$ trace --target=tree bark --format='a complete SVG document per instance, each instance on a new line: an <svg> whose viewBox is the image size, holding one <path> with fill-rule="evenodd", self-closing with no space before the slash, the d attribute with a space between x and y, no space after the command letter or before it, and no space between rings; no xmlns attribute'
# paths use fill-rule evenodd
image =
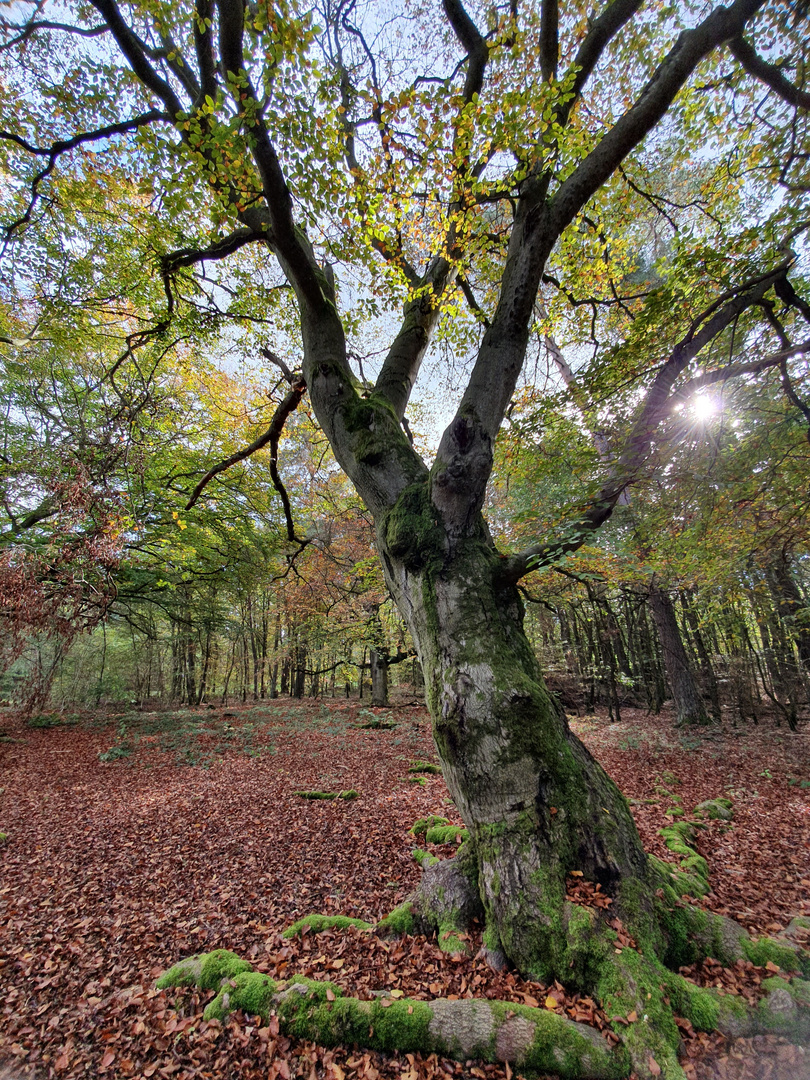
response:
<svg viewBox="0 0 810 1080"><path fill-rule="evenodd" d="M371 695L371 702L373 707L385 707L389 706L388 685L388 664L387 659L378 649L371 647L369 654L372 686Z"/></svg>
<svg viewBox="0 0 810 1080"><path fill-rule="evenodd" d="M425 518L432 520L427 482L421 491L422 513L415 509L420 499L413 490L378 525L378 542L390 590L406 619L422 664L436 745L449 791L469 831L490 949L500 948L521 971L539 978L570 980L571 957L563 923L567 873L578 871L614 898L616 912L623 910L623 898L648 886L648 863L624 797L570 729L563 711L546 690L535 656L523 630L523 610L517 587L501 579L501 560L480 518L473 535L452 541L438 527L425 528Z"/></svg>
<svg viewBox="0 0 810 1080"><path fill-rule="evenodd" d="M785 624L789 629L795 641L800 660L806 671L810 672L810 628L806 615L808 605L799 588L792 573L786 553L781 552L768 569L767 578L770 589L778 608L779 614Z"/></svg>
<svg viewBox="0 0 810 1080"><path fill-rule="evenodd" d="M671 599L656 583L650 586L649 602L660 640L665 667L676 710L676 723L681 724L705 724L709 722L686 652Z"/></svg>

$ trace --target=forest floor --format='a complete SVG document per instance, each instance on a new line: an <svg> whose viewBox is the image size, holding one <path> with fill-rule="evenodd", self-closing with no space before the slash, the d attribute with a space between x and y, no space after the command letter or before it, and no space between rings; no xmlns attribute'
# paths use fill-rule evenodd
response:
<svg viewBox="0 0 810 1080"><path fill-rule="evenodd" d="M59 1078L301 1080L512 1080L510 1068L407 1054L383 1055L354 1048L328 1049L279 1037L276 1027L236 1013L223 1025L201 1021L208 994L155 991L155 977L183 956L220 947L232 949L275 978L297 973L334 981L360 998L392 988L415 998L484 996L549 1007L603 1027L606 1021L593 1002L504 973L494 974L479 959L450 958L424 937L385 942L361 930L282 939L283 929L307 913L347 914L375 922L405 898L419 880L408 829L418 817L436 813L457 821L441 776L408 772L417 762L436 762L425 709L409 704L372 712L356 701L283 701L248 706L166 712L45 717L35 727L0 712L0 831L8 836L0 851L0 1079ZM658 830L672 819L666 812L722 795L734 800L734 823L710 822L698 844L710 865L713 889L706 906L737 918L755 934L778 932L795 914L810 914L810 724L795 732L769 724L678 731L670 716L627 710L617 725L598 715L572 721L573 726L628 796L648 849L665 856ZM695 1034L684 1024L683 1065L693 1080L810 1080L810 1050L764 1036L728 1044L722 1038ZM765 971L741 964L729 971L707 964L693 977L754 999ZM350 790L360 793L355 800L309 801L295 794L302 789ZM362 727L376 717L392 727Z"/></svg>

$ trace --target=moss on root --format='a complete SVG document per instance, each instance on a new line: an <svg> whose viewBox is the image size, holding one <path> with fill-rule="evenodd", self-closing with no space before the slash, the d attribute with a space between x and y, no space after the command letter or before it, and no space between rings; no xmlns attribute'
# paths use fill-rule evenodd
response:
<svg viewBox="0 0 810 1080"><path fill-rule="evenodd" d="M314 1041L322 1045L355 1044L388 1053L419 1051L423 1053L437 1053L463 1060L479 1058L489 1062L512 1062L526 1075L551 1071L562 1078L590 1077L599 1080L621 1080L628 1075L630 1064L626 1052L611 1049L596 1030L548 1011L505 1002L462 1000L412 1001L384 996L370 1002L346 996L337 985L296 976L285 984L256 971L244 970L227 979L204 1012L205 1019L223 1019L236 1008L266 1021L274 1013L285 1035ZM222 955L211 961L209 956L195 957L197 973L225 965ZM168 972L160 981L165 985Z"/></svg>
<svg viewBox="0 0 810 1080"><path fill-rule="evenodd" d="M747 939L742 942L743 953L755 966L764 966L769 962L775 964L785 972L798 971L805 975L810 975L810 955L804 950L787 942L782 942L767 938L762 938L755 941Z"/></svg>
<svg viewBox="0 0 810 1080"><path fill-rule="evenodd" d="M331 929L337 929L342 930L352 926L362 929L370 929L372 924L359 919L342 916L330 916L319 914L311 914L301 918L283 931L282 937L287 939L295 937L307 928L315 934Z"/></svg>
<svg viewBox="0 0 810 1080"><path fill-rule="evenodd" d="M415 917L412 902L407 900L389 913L375 927L376 932L384 936L399 936L416 932L417 926L417 921Z"/></svg>
<svg viewBox="0 0 810 1080"><path fill-rule="evenodd" d="M794 1000L798 1004L810 1006L810 982L800 979L793 979L789 981L779 976L776 976L763 980L761 987L769 992L779 989L785 990Z"/></svg>
<svg viewBox="0 0 810 1080"><path fill-rule="evenodd" d="M468 836L468 832L464 826L454 825L447 825L443 826L433 826L429 828L426 833L426 842L439 845L452 843L456 843L459 839L466 839Z"/></svg>
<svg viewBox="0 0 810 1080"><path fill-rule="evenodd" d="M409 833L415 837L426 834L429 829L438 826L450 824L448 819L437 815L431 815L418 819L410 828Z"/></svg>
<svg viewBox="0 0 810 1080"><path fill-rule="evenodd" d="M202 989L217 989L224 979L231 979L238 975L252 970L251 965L229 950L219 949L206 954L201 954L190 957L176 964L161 976L156 985L158 989L196 985Z"/></svg>
<svg viewBox="0 0 810 1080"><path fill-rule="evenodd" d="M251 1016L259 1016L266 1022L273 1008L275 995L279 984L262 973L250 970L234 976L212 1001L208 1003L204 1011L204 1020L218 1019L223 1020L233 1010L240 1009Z"/></svg>
<svg viewBox="0 0 810 1080"><path fill-rule="evenodd" d="M420 848L414 848L411 852L412 856L417 863L424 868L435 865L441 861L438 858L425 850Z"/></svg>

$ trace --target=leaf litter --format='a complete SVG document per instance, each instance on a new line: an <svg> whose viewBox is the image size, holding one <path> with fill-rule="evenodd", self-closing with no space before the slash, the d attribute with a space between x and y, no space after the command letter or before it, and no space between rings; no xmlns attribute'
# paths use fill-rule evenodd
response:
<svg viewBox="0 0 810 1080"><path fill-rule="evenodd" d="M284 939L280 933L300 916L316 911L377 921L405 898L420 878L407 830L417 818L435 814L457 819L440 775L426 773L424 785L410 782L410 764L436 761L425 710L412 706L373 711L352 702L282 702L221 711L185 709L172 714L87 715L77 724L30 728L6 715L0 723L0 829L9 835L0 862L0 1080L94 1077L185 1080L231 1076L252 1080L441 1080L448 1077L513 1078L510 1067L342 1047L331 1050L280 1035L277 1024L235 1013L223 1024L201 1018L210 993L155 991L155 977L183 956L220 947L232 949L275 978L297 973L334 982L355 996L486 997L547 1008L593 1025L615 1041L604 1014L590 998L489 969L479 956L479 930L469 933L470 957L450 956L424 936L385 941L356 928ZM806 730L719 727L684 738L668 717L627 710L620 725L594 715L571 723L627 795L648 850L667 857L658 832L679 808L688 815L699 802L722 795L734 800L734 822L707 821L696 843L710 864L712 889L705 906L737 918L755 934L778 932L795 914L810 914L810 756ZM810 1051L769 1035L734 1041L698 1033L681 1019L682 1063L690 1080L795 1080L810 1075ZM695 980L756 1001L759 983L771 972L741 963L729 970L709 961L684 973ZM608 899L579 875L568 881L571 898L609 911ZM359 791L355 800L300 800L296 790ZM452 855L453 844L434 852Z"/></svg>

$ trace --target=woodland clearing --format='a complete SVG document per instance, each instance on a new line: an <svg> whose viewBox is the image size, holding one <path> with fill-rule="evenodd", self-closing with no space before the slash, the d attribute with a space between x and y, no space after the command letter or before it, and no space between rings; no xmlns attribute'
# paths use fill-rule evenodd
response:
<svg viewBox="0 0 810 1080"><path fill-rule="evenodd" d="M224 1025L201 1020L208 995L189 991L157 992L154 979L181 956L228 947L274 979L295 973L337 984L361 999L382 990L411 998L488 997L529 1005L541 1003L607 1030L607 1018L586 998L491 970L478 958L450 957L425 937L385 941L361 929L281 938L290 923L312 911L377 920L404 900L420 879L408 830L419 817L436 813L457 821L441 775L408 772L418 763L435 760L427 713L412 704L371 712L355 701L299 702L283 700L236 708L59 717L38 727L7 717L0 722L0 825L9 838L0 851L0 1062L10 1077L149 1077L339 1080L417 1080L455 1076L511 1080L510 1068L417 1055L369 1053L358 1047L328 1049L278 1036L277 1027L234 1012ZM647 850L667 857L659 832L676 811L722 795L734 801L733 821L709 820L697 843L710 865L712 890L703 903L738 920L754 935L778 932L797 914L810 915L810 734L804 723L796 733L771 725L676 729L669 718L626 709L621 724L593 715L571 723L628 797ZM682 1065L694 1080L756 1080L810 1077L810 1050L765 1035L728 1044L722 1037L695 1033L684 1023ZM741 963L729 971L707 962L690 977L754 999L768 971ZM355 800L309 800L295 794L303 790L349 790L360 792ZM385 728L362 727L377 720L394 724Z"/></svg>

